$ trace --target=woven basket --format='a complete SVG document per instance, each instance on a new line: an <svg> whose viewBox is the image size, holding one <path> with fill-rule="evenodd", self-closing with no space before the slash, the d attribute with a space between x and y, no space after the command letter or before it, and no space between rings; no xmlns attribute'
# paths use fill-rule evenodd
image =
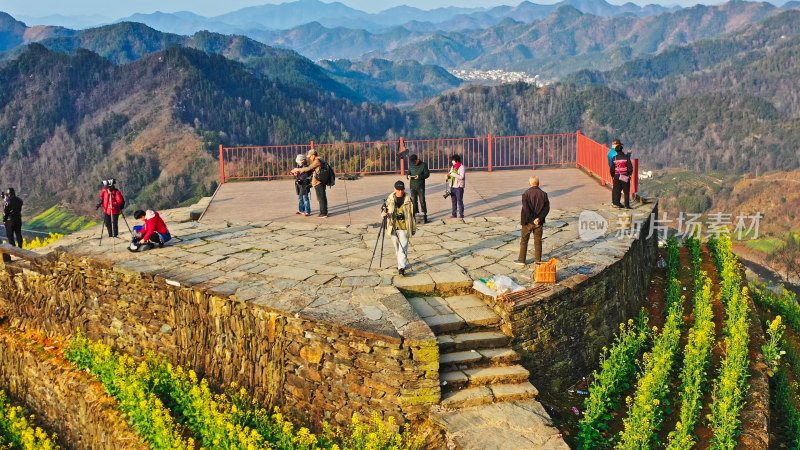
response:
<svg viewBox="0 0 800 450"><path fill-rule="evenodd" d="M534 281L538 283L555 283L556 281L557 262L554 258L547 262L539 262L535 263L534 276Z"/></svg>

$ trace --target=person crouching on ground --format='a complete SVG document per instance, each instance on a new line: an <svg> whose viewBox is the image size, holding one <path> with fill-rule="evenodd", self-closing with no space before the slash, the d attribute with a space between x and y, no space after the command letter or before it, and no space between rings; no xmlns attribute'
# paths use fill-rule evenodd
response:
<svg viewBox="0 0 800 450"><path fill-rule="evenodd" d="M167 242L172 239L166 225L157 212L150 210L144 211L138 210L134 212L134 219L143 221L143 225L138 225L133 227L133 236L129 250L132 251L143 251L151 249L157 246L160 248Z"/></svg>
<svg viewBox="0 0 800 450"><path fill-rule="evenodd" d="M382 212L382 216L387 218L387 228L390 234L396 252L398 267L398 274L405 275L406 271L411 269L408 266L408 249L410 236L414 235L416 231L416 221L414 218L414 212L413 203L410 198L405 192L405 186L403 181L397 181L394 186L394 192L390 194L386 201L386 209Z"/></svg>
<svg viewBox="0 0 800 450"><path fill-rule="evenodd" d="M546 193L539 188L539 181L537 177L533 176L529 178L529 184L530 188L522 195L522 200L521 223L522 227L519 257L516 262L519 265L526 265L527 251L530 234L533 233L534 239L535 262L541 262L542 246L542 240L543 226L550 209L549 199Z"/></svg>
<svg viewBox="0 0 800 450"><path fill-rule="evenodd" d="M295 187L299 202L298 210L296 214L302 214L309 217L311 212L309 195L311 188L311 174L308 172L301 172L299 171L294 173L296 177L295 182ZM306 156L301 154L296 156L296 168L301 169L308 167Z"/></svg>
<svg viewBox="0 0 800 450"><path fill-rule="evenodd" d="M631 209L630 202L630 179L633 172L633 167L630 159L630 155L625 154L623 146L620 142L615 148L616 154L612 161L613 165L610 169L613 180L612 197L612 205L619 208L624 208ZM621 191L624 192L624 198L625 202L624 206L620 203Z"/></svg>

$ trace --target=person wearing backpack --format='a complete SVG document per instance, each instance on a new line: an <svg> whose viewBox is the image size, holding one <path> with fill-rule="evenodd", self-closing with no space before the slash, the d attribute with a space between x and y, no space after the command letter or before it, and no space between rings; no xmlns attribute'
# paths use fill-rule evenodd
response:
<svg viewBox="0 0 800 450"><path fill-rule="evenodd" d="M629 155L624 152L623 146L621 143L615 147L616 153L612 161L612 165L610 168L611 175L613 179L612 198L612 203L613 207L631 209L630 202L630 179L633 172L633 168ZM620 198L623 191L625 202L624 207L620 202Z"/></svg>
<svg viewBox="0 0 800 450"><path fill-rule="evenodd" d="M326 188L331 182L331 178L336 179L332 175L332 171L329 164L319 157L315 148L308 151L306 156L310 162L309 166L302 168L295 168L290 172L294 175L301 173L312 173L311 185L314 189L319 205L320 212L317 217L324 218L328 218L328 212L326 192ZM324 166L326 170L321 170Z"/></svg>

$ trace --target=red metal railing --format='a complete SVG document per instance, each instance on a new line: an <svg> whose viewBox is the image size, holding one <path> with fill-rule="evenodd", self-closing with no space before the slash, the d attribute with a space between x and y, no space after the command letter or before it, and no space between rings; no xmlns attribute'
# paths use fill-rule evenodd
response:
<svg viewBox="0 0 800 450"><path fill-rule="evenodd" d="M608 159L608 155L610 148L584 136L578 130L577 134L577 167L584 169L592 175L598 178L603 186L612 186L613 180L610 171ZM631 183L631 193L638 193L638 158L632 158L633 172Z"/></svg>
<svg viewBox="0 0 800 450"><path fill-rule="evenodd" d="M290 177L289 171L294 167L295 157L314 149L340 174L360 175L402 173L405 168L405 159L396 157L399 152L406 150L426 161L431 171L443 171L449 168L451 155L458 153L469 170L487 170L515 168L580 167L598 177L605 186L610 180L606 155L608 148L576 132L565 134L497 137L493 136L469 138L425 140L407 140L349 143L317 144L274 146L250 147L219 147L221 181L271 179ZM638 160L634 160L634 167L638 175Z"/></svg>

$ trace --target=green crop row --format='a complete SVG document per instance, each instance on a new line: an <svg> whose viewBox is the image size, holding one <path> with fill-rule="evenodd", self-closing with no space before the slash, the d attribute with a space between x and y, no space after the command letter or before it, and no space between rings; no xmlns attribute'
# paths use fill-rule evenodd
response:
<svg viewBox="0 0 800 450"><path fill-rule="evenodd" d="M702 286L701 290L695 292L694 305L694 326L689 332L688 341L684 350L684 363L681 375L681 405L679 420L674 430L669 435L668 450L690 449L695 443L692 432L700 415L703 391L707 382L707 371L710 361L712 347L715 342L715 327L713 319L711 281L704 273L698 272L698 276L702 277L702 283L694 283Z"/></svg>
<svg viewBox="0 0 800 450"><path fill-rule="evenodd" d="M664 407L668 405L666 398L669 392L669 381L680 340L683 308L680 296L680 283L677 279L679 260L679 250L675 239L669 239L667 245L667 266L668 280L666 304L668 309L667 317L661 334L656 337L651 353L645 353L642 359L643 370L639 377L634 395L626 399L628 414L623 423L624 427L617 448L622 449L635 449L650 448L657 437L657 433L663 421Z"/></svg>
<svg viewBox="0 0 800 450"><path fill-rule="evenodd" d="M48 450L59 448L54 442L56 435L50 436L40 428L34 426L29 422L35 418L34 416L26 417L21 407L12 405L7 398L4 392L0 390L0 449Z"/></svg>
<svg viewBox="0 0 800 450"><path fill-rule="evenodd" d="M750 362L748 354L749 350L749 295L747 287L740 288L742 281L741 275L742 271L740 263L731 250L730 238L723 234L714 246L715 259L722 263L721 299L726 306L726 337L724 343L725 353L719 374L714 385L711 412L708 417L714 433L711 443L712 449L731 449L735 447L740 424L739 414L743 406L745 397L749 389L747 379Z"/></svg>
<svg viewBox="0 0 800 450"><path fill-rule="evenodd" d="M792 396L788 378L785 367L779 367L776 372L772 380L773 384L773 388L771 392L771 403L781 430L780 434L783 436L789 448L800 448L800 411L798 411ZM797 392L797 386L795 382L793 391Z"/></svg>
<svg viewBox="0 0 800 450"><path fill-rule="evenodd" d="M392 416L385 424L375 412L365 423L356 414L346 430L325 425L321 434L317 435L304 428L298 429L276 409L273 414L262 408L243 389L237 390L234 384L225 393L213 394L206 380L199 380L194 371L171 365L162 358L151 355L137 364L131 357L114 352L102 342L89 340L79 332L73 339L65 353L67 359L81 369L87 369L97 377L108 393L116 398L132 426L153 449L197 448L193 438L182 436L193 435L204 448L225 449L265 449L272 448L292 450L329 449L418 449L421 445L420 440L407 433L398 434Z"/></svg>
<svg viewBox="0 0 800 450"><path fill-rule="evenodd" d="M603 436L612 417L609 413L618 407L624 390L628 389L636 372L636 360L644 350L649 340L649 333L646 316L642 310L638 322L631 319L626 323L620 324L620 329L615 341L610 350L604 347L600 360L600 370L593 373L594 380L589 389L589 395L584 402L584 414L579 424L579 433L577 437L578 448L589 449L606 446L610 444L611 439Z"/></svg>

